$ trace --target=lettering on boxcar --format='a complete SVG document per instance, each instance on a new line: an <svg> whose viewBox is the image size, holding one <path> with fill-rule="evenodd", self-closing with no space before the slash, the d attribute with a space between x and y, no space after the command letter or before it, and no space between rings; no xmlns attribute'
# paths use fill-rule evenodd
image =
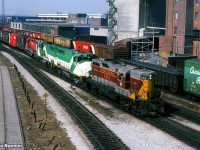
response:
<svg viewBox="0 0 200 150"><path fill-rule="evenodd" d="M190 74L193 74L200 75L200 71L194 69L196 68L192 67L190 69Z"/></svg>
<svg viewBox="0 0 200 150"><path fill-rule="evenodd" d="M200 84L200 77L198 77L196 81L197 84Z"/></svg>
<svg viewBox="0 0 200 150"><path fill-rule="evenodd" d="M88 46L84 45L83 48L84 49L89 49Z"/></svg>

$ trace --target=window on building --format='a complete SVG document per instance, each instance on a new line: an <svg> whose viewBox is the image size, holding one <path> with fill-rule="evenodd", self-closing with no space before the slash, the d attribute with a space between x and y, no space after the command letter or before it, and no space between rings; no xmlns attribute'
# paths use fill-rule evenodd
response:
<svg viewBox="0 0 200 150"><path fill-rule="evenodd" d="M199 4L199 0L195 0L195 4Z"/></svg>
<svg viewBox="0 0 200 150"><path fill-rule="evenodd" d="M199 13L197 12L195 12L195 20L198 20L199 18Z"/></svg>
<svg viewBox="0 0 200 150"><path fill-rule="evenodd" d="M178 18L178 12L175 12L174 17L175 20L179 19Z"/></svg>
<svg viewBox="0 0 200 150"><path fill-rule="evenodd" d="M175 0L176 5L179 4L180 0Z"/></svg>
<svg viewBox="0 0 200 150"><path fill-rule="evenodd" d="M177 34L177 27L174 27L174 34Z"/></svg>

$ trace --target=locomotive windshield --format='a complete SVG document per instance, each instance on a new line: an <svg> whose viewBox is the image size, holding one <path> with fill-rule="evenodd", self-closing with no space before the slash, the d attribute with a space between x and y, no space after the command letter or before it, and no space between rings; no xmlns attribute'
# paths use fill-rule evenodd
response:
<svg viewBox="0 0 200 150"><path fill-rule="evenodd" d="M91 61L93 59L91 55L82 55L78 56L74 57L74 58L77 63L79 62L83 62L89 60L87 61Z"/></svg>

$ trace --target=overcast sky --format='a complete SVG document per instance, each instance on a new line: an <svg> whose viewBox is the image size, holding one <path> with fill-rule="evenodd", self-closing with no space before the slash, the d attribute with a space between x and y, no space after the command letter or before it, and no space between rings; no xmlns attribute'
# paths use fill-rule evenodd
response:
<svg viewBox="0 0 200 150"><path fill-rule="evenodd" d="M39 13L54 13L58 12L67 13L106 13L108 9L108 3L106 3L106 0L4 0L5 2L5 14L8 15L36 15ZM2 13L0 10L0 14ZM2 1L2 0L0 1L1 3ZM1 8L1 4L0 6Z"/></svg>

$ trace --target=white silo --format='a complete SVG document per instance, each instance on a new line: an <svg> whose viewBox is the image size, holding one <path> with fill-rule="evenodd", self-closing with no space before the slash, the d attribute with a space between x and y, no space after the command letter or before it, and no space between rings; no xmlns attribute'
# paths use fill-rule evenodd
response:
<svg viewBox="0 0 200 150"><path fill-rule="evenodd" d="M139 36L139 16L140 0L108 0L109 6L109 28L110 26L109 33L109 44L113 44L114 41L117 41L123 39L137 37Z"/></svg>

